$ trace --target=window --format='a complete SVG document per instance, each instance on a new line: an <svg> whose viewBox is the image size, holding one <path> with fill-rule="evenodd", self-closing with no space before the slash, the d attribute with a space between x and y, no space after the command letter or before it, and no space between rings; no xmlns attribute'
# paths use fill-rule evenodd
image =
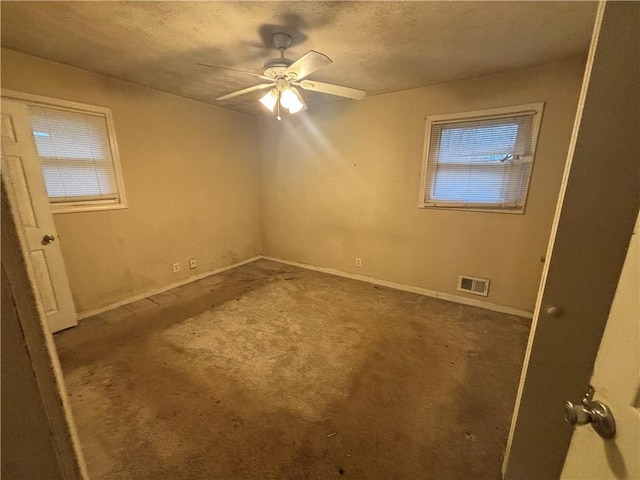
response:
<svg viewBox="0 0 640 480"><path fill-rule="evenodd" d="M426 134L420 206L472 210L481 210L522 213L525 206L543 104L531 104L522 106L459 114L432 116L426 118Z"/></svg>
<svg viewBox="0 0 640 480"><path fill-rule="evenodd" d="M40 161L47 192L54 213L62 213L92 210L120 209L127 207L111 113L109 109L32 95L13 92L11 97L24 101L28 106L33 134Z"/></svg>

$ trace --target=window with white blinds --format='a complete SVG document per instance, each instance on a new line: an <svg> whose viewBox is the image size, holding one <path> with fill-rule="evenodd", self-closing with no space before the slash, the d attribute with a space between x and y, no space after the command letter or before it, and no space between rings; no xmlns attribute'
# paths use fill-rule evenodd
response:
<svg viewBox="0 0 640 480"><path fill-rule="evenodd" d="M543 104L536 104L470 113L427 117L426 141L421 198L421 207L435 207L523 212L526 200L535 153L535 148Z"/></svg>
<svg viewBox="0 0 640 480"><path fill-rule="evenodd" d="M54 212L74 211L115 208L122 208L127 205L124 200L124 189L120 172L114 133L110 127L110 111L88 111L38 104L29 104L32 128L47 191Z"/></svg>

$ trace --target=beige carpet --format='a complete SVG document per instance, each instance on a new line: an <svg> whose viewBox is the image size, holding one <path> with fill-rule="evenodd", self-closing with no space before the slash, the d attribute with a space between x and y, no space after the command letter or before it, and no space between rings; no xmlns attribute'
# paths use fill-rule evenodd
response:
<svg viewBox="0 0 640 480"><path fill-rule="evenodd" d="M77 327L55 336L89 470L93 479L315 479L340 478L365 479L500 479L500 468L529 327L527 320L266 261L259 261L85 320Z"/></svg>

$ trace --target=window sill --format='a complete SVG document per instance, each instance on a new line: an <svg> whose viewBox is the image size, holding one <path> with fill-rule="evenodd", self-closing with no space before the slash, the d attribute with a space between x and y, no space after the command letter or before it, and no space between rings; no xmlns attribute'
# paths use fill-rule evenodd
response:
<svg viewBox="0 0 640 480"><path fill-rule="evenodd" d="M433 209L440 210L459 211L493 213L523 215L525 211L524 207L511 208L503 207L476 207L468 205L463 206L447 205L436 205L422 204L417 207L423 209Z"/></svg>
<svg viewBox="0 0 640 480"><path fill-rule="evenodd" d="M122 210L128 208L128 204L118 203L111 204L71 204L61 205L51 204L52 213L55 214L77 213L84 212L102 211L111 210Z"/></svg>

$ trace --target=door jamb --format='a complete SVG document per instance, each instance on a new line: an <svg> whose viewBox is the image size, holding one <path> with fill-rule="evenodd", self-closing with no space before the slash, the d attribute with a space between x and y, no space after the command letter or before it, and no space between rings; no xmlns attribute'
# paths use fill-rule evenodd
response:
<svg viewBox="0 0 640 480"><path fill-rule="evenodd" d="M601 0L598 6L586 65L579 97L577 109L566 161L555 211L544 263L540 286L539 287L527 346L512 417L502 468L502 475L504 476L508 462L515 429L515 425L519 412L524 384L527 374L534 336L532 332L536 331L543 296L557 232L565 194L574 154L579 130L587 93L597 45L604 13L605 1Z"/></svg>
<svg viewBox="0 0 640 480"><path fill-rule="evenodd" d="M89 479L66 389L61 367L52 335L47 326L43 306L35 288L35 276L31 266L26 257L26 241L16 222L17 211L8 198L3 179L1 190L1 240L2 244L1 255L2 266L6 273L9 284L1 286L8 289L15 305L41 398L60 466L62 478L69 479Z"/></svg>

